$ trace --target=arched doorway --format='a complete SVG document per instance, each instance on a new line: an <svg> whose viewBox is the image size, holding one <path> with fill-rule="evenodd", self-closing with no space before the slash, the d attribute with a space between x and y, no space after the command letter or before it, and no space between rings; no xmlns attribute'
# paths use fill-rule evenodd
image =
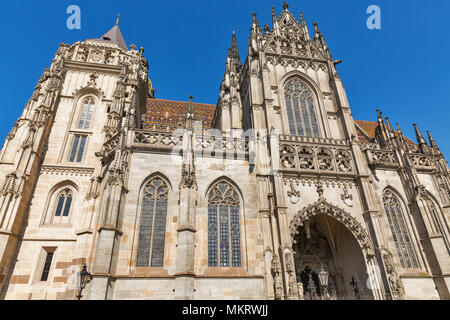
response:
<svg viewBox="0 0 450 320"><path fill-rule="evenodd" d="M342 210L329 204L323 199L318 203L303 210L293 220L290 227L294 256L295 269L301 296L306 300L327 299L342 300L373 300L375 293L371 288L378 287L373 270L373 248L367 235L360 224L353 218ZM322 269L328 273L328 287L323 287L318 275Z"/></svg>

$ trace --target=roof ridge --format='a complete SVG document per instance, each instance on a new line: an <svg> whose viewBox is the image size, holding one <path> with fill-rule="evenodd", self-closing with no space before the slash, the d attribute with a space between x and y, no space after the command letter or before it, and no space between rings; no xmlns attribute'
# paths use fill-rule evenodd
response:
<svg viewBox="0 0 450 320"><path fill-rule="evenodd" d="M188 101L184 101L170 100L164 99L152 98L148 98L148 101L154 100L166 102L173 102L178 103L189 104L189 102ZM216 105L212 104L205 103L193 102L194 105L206 105L216 107Z"/></svg>

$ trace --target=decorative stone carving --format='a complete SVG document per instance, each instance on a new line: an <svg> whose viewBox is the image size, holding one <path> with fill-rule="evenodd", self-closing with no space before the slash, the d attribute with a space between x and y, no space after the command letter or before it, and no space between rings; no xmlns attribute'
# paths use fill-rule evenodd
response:
<svg viewBox="0 0 450 320"><path fill-rule="evenodd" d="M385 253L384 252L383 258L386 268L386 272L388 280L390 292L391 292L391 298L394 300L401 300L403 296L402 287L398 276L393 267L393 262L392 255L388 250L384 249Z"/></svg>
<svg viewBox="0 0 450 320"><path fill-rule="evenodd" d="M285 256L286 265L286 269L288 274L289 289L288 294L290 299L298 299L299 294L298 290L298 286L296 278L295 269L292 259L292 253L286 253Z"/></svg>
<svg viewBox="0 0 450 320"><path fill-rule="evenodd" d="M351 174L353 171L353 160L350 152L342 148L328 147L324 147L313 145L299 145L283 142L280 145L280 159L281 169L300 171L308 171L333 172L345 174Z"/></svg>
<svg viewBox="0 0 450 320"><path fill-rule="evenodd" d="M373 245L368 235L359 222L343 210L327 202L321 195L320 185L319 187L318 185L319 201L305 208L298 213L292 221L290 225L291 242L296 244L295 237L299 232L299 228L308 220L313 216L318 214L322 214L330 216L334 218L343 224L354 235L367 258L372 258L374 255Z"/></svg>
<svg viewBox="0 0 450 320"><path fill-rule="evenodd" d="M345 185L344 188L344 192L341 196L341 198L345 204L349 207L353 207L353 197L348 191L347 187Z"/></svg>
<svg viewBox="0 0 450 320"><path fill-rule="evenodd" d="M19 178L15 172L12 173L7 175L4 180L3 184L1 186L0 191L0 195L5 197L7 196L11 196L15 198L22 197L25 185L25 184L28 178L28 175L24 174Z"/></svg>
<svg viewBox="0 0 450 320"><path fill-rule="evenodd" d="M17 132L17 130L19 126L19 122L17 120L14 124L12 129L10 133L8 134L7 139L8 141L13 140Z"/></svg>
<svg viewBox="0 0 450 320"><path fill-rule="evenodd" d="M41 174L54 175L75 176L90 176L94 173L94 169L92 168L71 167L55 166L51 166L45 165L47 166L42 166L41 173Z"/></svg>
<svg viewBox="0 0 450 320"><path fill-rule="evenodd" d="M283 287L281 275L281 266L278 255L276 253L273 257L271 265L271 269L272 275L274 281L275 295L275 299L278 300L282 299L283 293Z"/></svg>
<svg viewBox="0 0 450 320"><path fill-rule="evenodd" d="M300 191L295 190L295 188L293 180L290 180L290 188L291 188L287 193L291 203L295 205L296 204L299 202L301 194Z"/></svg>

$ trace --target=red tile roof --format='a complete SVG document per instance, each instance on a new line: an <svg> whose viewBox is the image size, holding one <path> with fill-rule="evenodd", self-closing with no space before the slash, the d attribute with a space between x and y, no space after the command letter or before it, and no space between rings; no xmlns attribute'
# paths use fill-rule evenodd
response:
<svg viewBox="0 0 450 320"><path fill-rule="evenodd" d="M158 125L174 127L179 126L184 126L189 103L187 102L173 101L169 100L155 99L152 98L147 100L147 112L145 116L145 127L148 128L154 125ZM209 104L193 103L194 113L194 121L201 121L204 128L210 128L212 124L212 120L214 116L216 106Z"/></svg>
<svg viewBox="0 0 450 320"><path fill-rule="evenodd" d="M147 111L145 117L145 128L150 128L154 125L165 126L170 130L174 130L175 127L184 126L189 103L185 102L159 99L149 98L147 104ZM213 118L215 113L215 105L199 103L193 103L195 117L195 121L201 121L204 128L208 129L211 127ZM357 127L358 136L360 141L367 142L368 138L373 139L375 136L375 130L379 123L370 121L355 120ZM406 138L407 142L413 144L415 143Z"/></svg>
<svg viewBox="0 0 450 320"><path fill-rule="evenodd" d="M375 122L359 120L355 120L355 121L358 126L356 126L358 134L359 140L362 142L368 142L368 141L367 137L371 139L375 138L375 130L379 123ZM409 139L405 137L405 140L407 144L415 144L414 142ZM364 131L362 132L361 133L360 127ZM394 132L397 134L398 136L398 132ZM358 128L359 125L360 128Z"/></svg>

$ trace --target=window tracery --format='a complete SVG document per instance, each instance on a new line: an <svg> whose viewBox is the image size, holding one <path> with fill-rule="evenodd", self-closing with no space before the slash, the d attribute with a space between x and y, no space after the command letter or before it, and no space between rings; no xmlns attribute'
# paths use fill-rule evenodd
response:
<svg viewBox="0 0 450 320"><path fill-rule="evenodd" d="M78 129L88 130L90 127L95 105L95 99L92 97L86 97L83 101L80 117L78 124Z"/></svg>
<svg viewBox="0 0 450 320"><path fill-rule="evenodd" d="M418 262L416 256L406 223L401 204L398 198L390 191L388 190L384 192L383 198L383 202L386 214L393 237L395 246L402 266L404 268L419 268Z"/></svg>
<svg viewBox="0 0 450 320"><path fill-rule="evenodd" d="M312 91L298 78L294 78L287 83L284 90L285 94L286 107L289 125L290 134L296 136L300 136L320 138L321 137L320 133L315 109L315 105Z"/></svg>
<svg viewBox="0 0 450 320"><path fill-rule="evenodd" d="M217 184L210 192L208 198L208 265L211 267L230 267L230 257L232 267L241 267L241 251L240 228L240 203L238 194L235 190L229 183L222 181Z"/></svg>
<svg viewBox="0 0 450 320"><path fill-rule="evenodd" d="M164 180L159 177L155 177L147 183L143 190L144 194L142 201L142 205L140 223L140 229L138 247L137 260L136 265L139 267L163 267L166 225L168 198L168 186Z"/></svg>

